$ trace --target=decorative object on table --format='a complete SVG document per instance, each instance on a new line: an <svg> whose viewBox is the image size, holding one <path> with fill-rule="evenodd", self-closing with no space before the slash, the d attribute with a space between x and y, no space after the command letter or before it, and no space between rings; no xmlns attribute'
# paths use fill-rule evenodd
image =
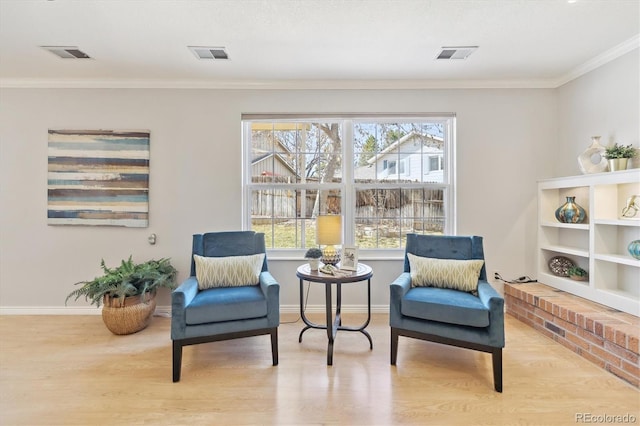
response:
<svg viewBox="0 0 640 426"><path fill-rule="evenodd" d="M578 266L574 266L570 268L569 268L567 272L569 278L576 281L587 281L588 279L588 275L587 271Z"/></svg>
<svg viewBox="0 0 640 426"><path fill-rule="evenodd" d="M608 161L609 165L609 170L614 171L627 170L628 160L635 157L637 153L636 149L631 144L627 145L620 145L616 143L612 146L606 147L605 152L605 157Z"/></svg>
<svg viewBox="0 0 640 426"><path fill-rule="evenodd" d="M640 240L634 240L629 243L627 249L630 255L636 259L640 260Z"/></svg>
<svg viewBox="0 0 640 426"><path fill-rule="evenodd" d="M311 272L312 271L317 271L319 267L320 259L322 256L322 251L318 248L310 248L306 251L305 255L305 259L307 259L310 267Z"/></svg>
<svg viewBox="0 0 640 426"><path fill-rule="evenodd" d="M549 260L548 265L552 273L557 276L564 277L568 277L569 275L568 270L576 266L574 262L570 259L566 257L562 256L555 256Z"/></svg>
<svg viewBox="0 0 640 426"><path fill-rule="evenodd" d="M627 199L625 207L623 207L622 212L622 218L634 218L640 209L640 195L633 195Z"/></svg>
<svg viewBox="0 0 640 426"><path fill-rule="evenodd" d="M157 288L164 287L174 289L177 272L168 259L152 260L138 264L134 263L130 255L128 260L122 260L120 266L113 268L108 268L102 259L101 266L104 274L89 281L77 282L83 286L71 292L66 298L65 303L74 296L76 301L82 296L93 305L100 307L103 303L102 316L104 323L111 332L118 335L135 333L147 327L155 310L156 303L155 299Z"/></svg>
<svg viewBox="0 0 640 426"><path fill-rule="evenodd" d="M342 260L340 265L341 269L352 271L357 270L358 262L358 248L354 246L343 247Z"/></svg>
<svg viewBox="0 0 640 426"><path fill-rule="evenodd" d="M566 201L563 205L556 209L555 214L556 219L560 222L565 223L582 223L586 218L586 212L584 208L583 208L575 202L575 196L567 196Z"/></svg>
<svg viewBox="0 0 640 426"><path fill-rule="evenodd" d="M592 144L583 153L578 156L578 161L580 169L583 174L596 173L607 171L608 165L608 161L604 156L606 148L600 144L600 136L591 136Z"/></svg>
<svg viewBox="0 0 640 426"><path fill-rule="evenodd" d="M336 265L340 260L340 253L334 246L341 244L342 228L340 215L319 215L316 220L317 229L316 230L316 236L317 244L325 246L322 250L322 256L321 261L327 265Z"/></svg>
<svg viewBox="0 0 640 426"><path fill-rule="evenodd" d="M78 130L48 130L48 189L47 224L52 225L80 225L142 227L148 227L149 161L149 147L150 135L148 131Z"/></svg>

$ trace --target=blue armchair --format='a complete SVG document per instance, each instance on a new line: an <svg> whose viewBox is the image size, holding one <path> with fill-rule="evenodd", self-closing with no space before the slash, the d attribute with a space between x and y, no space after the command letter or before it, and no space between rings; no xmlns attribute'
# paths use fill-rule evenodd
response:
<svg viewBox="0 0 640 426"><path fill-rule="evenodd" d="M171 337L173 341L173 382L179 382L181 373L182 346L260 335L270 334L271 338L272 361L274 366L278 364L278 343L277 328L279 324L279 284L268 271L265 246L264 234L251 231L197 234L193 236L190 277L172 292L172 304ZM259 283L249 282L245 285L221 286L199 290L194 255L226 261L228 256L248 256L265 253L261 270L258 262Z"/></svg>
<svg viewBox="0 0 640 426"><path fill-rule="evenodd" d="M407 239L404 266L404 272L390 285L391 365L396 365L399 336L403 336L486 352L492 354L494 387L497 392L502 392L502 349L505 345L504 328L504 300L487 281L485 265L481 268L478 281L477 292L467 292L449 288L442 288L427 286L412 286L410 260L408 254L428 258L461 260L484 259L482 237L443 236L408 234Z"/></svg>

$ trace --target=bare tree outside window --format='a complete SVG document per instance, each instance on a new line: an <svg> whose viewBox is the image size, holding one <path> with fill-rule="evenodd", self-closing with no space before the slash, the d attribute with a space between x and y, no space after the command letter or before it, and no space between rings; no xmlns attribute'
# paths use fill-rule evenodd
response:
<svg viewBox="0 0 640 426"><path fill-rule="evenodd" d="M446 233L448 216L447 195L451 190L445 158L449 142L446 130L448 119L430 119L395 122L379 120L309 120L244 120L243 135L245 146L249 152L245 192L250 201L246 210L251 229L265 234L269 248L295 249L315 246L315 218L320 214L340 214L354 226L344 228L353 231L342 240L365 249L391 249L404 247L406 232ZM344 134L353 135L348 141L344 141ZM345 149L343 142L349 144L350 149ZM353 177L348 182L343 176Z"/></svg>

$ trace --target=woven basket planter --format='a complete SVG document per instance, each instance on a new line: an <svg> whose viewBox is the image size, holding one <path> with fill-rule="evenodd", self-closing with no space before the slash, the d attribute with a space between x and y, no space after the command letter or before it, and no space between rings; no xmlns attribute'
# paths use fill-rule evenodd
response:
<svg viewBox="0 0 640 426"><path fill-rule="evenodd" d="M104 304L102 311L102 315L103 321L108 329L113 333L117 335L122 335L131 334L140 331L148 326L155 310L156 306L156 292L136 296L126 297L123 302L120 298L113 298L109 296L105 296L103 300Z"/></svg>

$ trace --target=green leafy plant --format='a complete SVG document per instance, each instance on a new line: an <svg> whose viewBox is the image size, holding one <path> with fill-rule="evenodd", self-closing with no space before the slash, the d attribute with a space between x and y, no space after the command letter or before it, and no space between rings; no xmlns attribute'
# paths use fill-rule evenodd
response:
<svg viewBox="0 0 640 426"><path fill-rule="evenodd" d="M587 271L578 266L574 266L570 268L569 268L567 272L569 276L585 277L588 275Z"/></svg>
<svg viewBox="0 0 640 426"><path fill-rule="evenodd" d="M121 298L140 295L154 291L159 287L174 288L177 271L171 264L169 259L151 260L139 264L133 263L131 255L128 260L122 260L120 266L113 268L107 267L103 259L100 264L104 274L89 281L82 281L75 284L81 286L70 293L65 300L65 306L69 299L75 297L75 301L84 296L91 304L101 307L104 296L108 295L114 297Z"/></svg>
<svg viewBox="0 0 640 426"><path fill-rule="evenodd" d="M612 146L606 147L604 156L608 159L633 158L637 155L637 152L633 145L629 144L630 145L620 145L616 143Z"/></svg>
<svg viewBox="0 0 640 426"><path fill-rule="evenodd" d="M322 252L320 249L316 248L309 248L305 254L305 258L310 259L318 259L322 257Z"/></svg>

